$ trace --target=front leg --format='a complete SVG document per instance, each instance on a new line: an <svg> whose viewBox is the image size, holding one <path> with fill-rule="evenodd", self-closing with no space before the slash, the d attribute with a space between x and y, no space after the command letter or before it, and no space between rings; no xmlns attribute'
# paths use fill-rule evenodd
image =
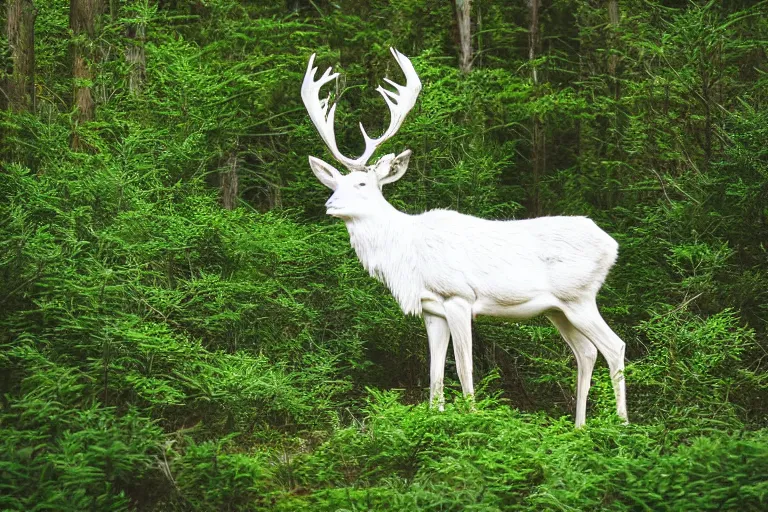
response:
<svg viewBox="0 0 768 512"><path fill-rule="evenodd" d="M464 395L470 397L474 395L472 356L472 336L471 332L472 308L468 301L459 297L453 297L444 301L443 306L453 342L457 370Z"/></svg>
<svg viewBox="0 0 768 512"><path fill-rule="evenodd" d="M437 406L440 411L444 411L444 397L443 393L444 379L444 370L447 350L450 336L450 332L447 321L442 317L432 314L424 312L424 319L429 342L430 358L430 407Z"/></svg>

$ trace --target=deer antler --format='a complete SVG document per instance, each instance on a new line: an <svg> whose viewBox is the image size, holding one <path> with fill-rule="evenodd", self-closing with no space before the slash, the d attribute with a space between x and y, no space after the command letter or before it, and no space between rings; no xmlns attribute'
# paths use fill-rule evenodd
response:
<svg viewBox="0 0 768 512"><path fill-rule="evenodd" d="M320 88L340 75L329 67L317 81L314 80L317 68L313 67L315 54L311 55L301 90L301 96L313 123L336 160L351 170L365 170L366 165L378 146L393 136L399 129L408 113L414 105L421 88L421 83L412 64L408 58L393 48L389 48L406 77L406 85L400 85L387 78L383 79L390 85L395 88L394 92L380 86L376 89L382 96L390 109L390 125L380 137L374 139L369 136L360 122L360 127L365 143L365 149L362 155L356 159L346 157L340 153L337 147L333 128L336 102L329 107L330 96L322 101L319 96Z"/></svg>

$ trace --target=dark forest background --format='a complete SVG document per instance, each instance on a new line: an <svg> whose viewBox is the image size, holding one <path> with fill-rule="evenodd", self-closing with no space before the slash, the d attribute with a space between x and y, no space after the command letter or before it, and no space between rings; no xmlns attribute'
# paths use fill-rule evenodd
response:
<svg viewBox="0 0 768 512"><path fill-rule="evenodd" d="M0 510L766 510L768 498L768 3L742 0L443 0L290 0L283 2L223 0L1 0L0 78ZM374 134L388 124L387 108L373 88L385 77L402 80L388 47L394 46L410 57L425 86L413 112L382 152L413 150L409 172L384 192L395 207L414 214L438 206L492 219L566 214L588 215L620 242L620 257L598 299L605 319L627 343L629 427L618 422L605 362L597 362L585 430L573 430L576 362L546 320L520 324L480 318L474 326L477 403L474 410L459 395L451 354L448 365L448 406L444 414L428 410L427 340L420 318L404 318L386 289L362 271L342 223L323 214L328 192L309 171L307 154L331 160L300 102L299 90L309 56L343 74L329 89L340 99L335 129L342 153L360 153L359 120Z"/></svg>

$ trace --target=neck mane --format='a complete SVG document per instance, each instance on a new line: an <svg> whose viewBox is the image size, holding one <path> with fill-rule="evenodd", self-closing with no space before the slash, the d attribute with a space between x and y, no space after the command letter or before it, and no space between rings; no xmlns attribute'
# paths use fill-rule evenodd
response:
<svg viewBox="0 0 768 512"><path fill-rule="evenodd" d="M387 203L387 207L377 214L362 218L346 219L345 223L350 236L350 242L364 268L374 277L387 286L405 314L421 315L421 298L424 287L424 280L420 271L421 265L417 243L418 235L417 225L412 216L399 211Z"/></svg>

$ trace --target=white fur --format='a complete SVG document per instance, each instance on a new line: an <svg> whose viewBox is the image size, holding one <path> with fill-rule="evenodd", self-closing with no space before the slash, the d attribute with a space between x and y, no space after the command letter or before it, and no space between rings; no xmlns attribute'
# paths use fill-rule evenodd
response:
<svg viewBox="0 0 768 512"><path fill-rule="evenodd" d="M388 286L404 313L422 315L421 300L435 297L460 297L472 304L474 313L481 314L489 307L503 308L523 304L546 295L551 295L551 302L577 300L585 294L594 296L616 259L618 244L586 217L548 217L518 221L489 221L447 210L435 210L413 216L384 208L380 215L359 219L345 218L351 243L359 259L368 272ZM520 318L533 316L524 314Z"/></svg>
<svg viewBox="0 0 768 512"><path fill-rule="evenodd" d="M310 167L321 182L334 191L326 205L328 214L344 219L351 243L365 269L388 287L405 314L423 315L430 345L430 401L442 409L444 364L450 336L453 341L457 369L463 392L473 396L471 321L477 314L523 319L543 314L552 321L576 356L578 369L576 415L576 427L585 423L587 396L594 364L598 351L604 355L609 365L619 417L627 419L624 376L624 343L603 320L596 306L596 296L617 256L618 244L587 217L551 217L514 221L495 221L482 219L447 210L434 210L418 215L410 215L397 211L382 196L381 187L400 178L407 169L410 150L397 155L386 155L369 167L364 161L347 159L337 151L332 129L334 106L327 115L327 105L314 100L321 85L329 80L330 70L317 82L310 81L315 72L311 60L301 93L313 121L336 158L352 171L345 176L322 160L310 156ZM394 52L401 66L411 67L406 73L411 84L419 81L407 57ZM418 93L418 87L395 87L406 94ZM386 136L394 135L395 112L390 105L393 118ZM397 112L397 128L408 111L402 109ZM401 104L412 106L416 98L408 96ZM373 152L367 141L365 154Z"/></svg>
<svg viewBox="0 0 768 512"><path fill-rule="evenodd" d="M516 319L524 319L543 314L550 318L576 355L578 368L576 425L581 427L585 422L587 393L597 350L603 353L609 363L617 401L617 413L626 420L623 368L624 344L604 322L597 309L595 298L617 256L618 244L587 217L545 217L527 220L505 221L486 220L448 210L434 210L418 215L409 215L395 209L384 198L378 185L380 175L389 176L393 173L382 173L378 163L367 172L356 171L343 176L325 162L312 158L311 167L335 193L326 203L329 214L343 219L350 235L350 242L365 269L388 287L405 314L424 315L430 340L431 362L431 400L442 407L443 370L447 345L446 332L452 334L462 388L467 395L473 394L471 353L471 319L478 315L501 316ZM392 160L394 166L410 155L406 152ZM329 175L335 181L327 184Z"/></svg>

